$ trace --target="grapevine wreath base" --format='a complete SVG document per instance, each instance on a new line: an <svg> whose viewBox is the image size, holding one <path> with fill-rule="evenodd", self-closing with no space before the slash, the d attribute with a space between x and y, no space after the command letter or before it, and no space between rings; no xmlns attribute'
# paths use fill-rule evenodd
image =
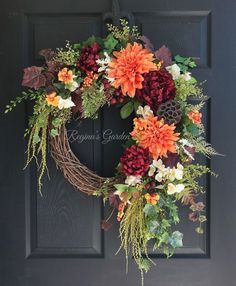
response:
<svg viewBox="0 0 236 286"><path fill-rule="evenodd" d="M196 228L197 233L203 233L202 225L206 219L204 203L199 200L204 192L198 181L199 176L211 172L207 166L195 163L195 154L200 153L207 157L218 153L205 141L201 110L207 97L203 93L201 86L190 72L196 65L192 58L177 55L173 57L169 48L163 46L155 51L150 41L144 36L140 36L137 27L129 27L124 19L119 27L108 25L109 35L103 39L92 36L84 42L72 45L68 42L65 48L55 50L45 49L39 52L45 58L45 65L41 67L33 66L24 69L22 85L27 88L22 94L5 107L7 113L23 100L34 101L33 114L30 118L25 134L28 138L27 159L26 166L35 158L39 170L38 183L40 194L42 187L42 178L47 170L47 153L49 152L65 177L75 189L87 194L101 197L110 204L112 215L116 209L120 233L121 247L124 251L127 259L132 256L140 269L143 283L143 273L148 271L152 262L148 256L148 243L151 239L154 243L154 248L164 252L169 257L173 254L175 249L182 246L183 234L175 228L180 220L178 211L179 203L190 207L189 220L199 224ZM133 114L133 130L130 134L130 138L125 145L125 149L113 178L105 178L101 177L81 163L71 150L67 135L66 124L74 118L81 120L87 118L96 119L100 109L105 105L120 108L121 121ZM102 229L107 230L112 226L107 218L102 223ZM198 100L189 101L190 97Z"/></svg>
<svg viewBox="0 0 236 286"><path fill-rule="evenodd" d="M64 175L64 176L71 184L75 189L80 191L89 195L93 195L96 191L102 187L104 183L108 180L108 178L101 177L81 163L79 159L74 154L70 147L69 141L68 139L66 127L63 125L60 129L58 137L51 138L50 143L50 149L51 155L57 165ZM109 180L113 181L110 177ZM110 187L112 188L112 183Z"/></svg>

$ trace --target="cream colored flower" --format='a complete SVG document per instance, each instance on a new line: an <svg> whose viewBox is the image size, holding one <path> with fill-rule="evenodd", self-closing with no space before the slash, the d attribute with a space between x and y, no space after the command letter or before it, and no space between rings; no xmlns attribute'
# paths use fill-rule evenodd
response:
<svg viewBox="0 0 236 286"><path fill-rule="evenodd" d="M167 194L170 195L177 193L179 193L183 191L185 187L183 184L179 184L175 185L171 183L168 184Z"/></svg>
<svg viewBox="0 0 236 286"><path fill-rule="evenodd" d="M153 112L148 105L143 106L145 107L139 106L138 108L136 113L138 114L136 115L140 115L144 118L148 117L153 116Z"/></svg>
<svg viewBox="0 0 236 286"><path fill-rule="evenodd" d="M176 64L172 64L174 65L168 66L167 65L166 69L172 76L173 80L178 79L180 76L180 69L178 65Z"/></svg>
<svg viewBox="0 0 236 286"><path fill-rule="evenodd" d="M66 108L70 108L76 105L74 103L71 99L71 97L70 97L66 99L64 99L60 97L59 100L58 108L61 109Z"/></svg>
<svg viewBox="0 0 236 286"><path fill-rule="evenodd" d="M130 186L134 186L139 183L141 182L141 176L127 176L125 181L125 185L126 184Z"/></svg>
<svg viewBox="0 0 236 286"><path fill-rule="evenodd" d="M100 72L104 71L108 68L108 64L111 62L111 58L110 57L107 53L108 52L104 52L104 55L105 57L101 59L96 60L96 62L100 67L99 66L98 72Z"/></svg>
<svg viewBox="0 0 236 286"><path fill-rule="evenodd" d="M190 72L186 72L180 76L186 81L190 80L191 78L191 73Z"/></svg>

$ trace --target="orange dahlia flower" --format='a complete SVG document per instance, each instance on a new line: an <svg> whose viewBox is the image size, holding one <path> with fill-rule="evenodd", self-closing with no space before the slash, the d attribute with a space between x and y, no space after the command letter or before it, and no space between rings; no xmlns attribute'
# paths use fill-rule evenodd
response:
<svg viewBox="0 0 236 286"><path fill-rule="evenodd" d="M198 111L194 110L196 111L191 111L187 113L189 114L187 114L189 119L195 124L198 125L201 123L202 114Z"/></svg>
<svg viewBox="0 0 236 286"><path fill-rule="evenodd" d="M116 57L109 63L109 67L108 76L114 79L112 85L116 88L121 87L123 95L126 95L126 92L130 97L134 97L136 89L142 89L142 84L143 78L142 74L150 71L157 70L157 66L153 62L154 58L152 53L144 48L140 44L134 43L133 45L128 43L127 47L118 52L116 51L112 54Z"/></svg>
<svg viewBox="0 0 236 286"><path fill-rule="evenodd" d="M56 92L53 92L47 95L46 96L46 100L48 105L51 105L57 107L59 103L59 96L56 95Z"/></svg>
<svg viewBox="0 0 236 286"><path fill-rule="evenodd" d="M65 84L69 84L73 82L73 73L72 71L67 69L68 68L63 68L63 69L59 71L58 76L58 80L64 82Z"/></svg>
<svg viewBox="0 0 236 286"><path fill-rule="evenodd" d="M154 160L161 156L167 157L167 152L176 153L176 147L175 143L179 138L179 133L174 133L175 128L176 128L174 124L169 125L164 123L163 119L157 120L159 118L152 116L145 118L134 118L134 129L131 133L132 138L137 141L138 145L144 148L144 149L148 149Z"/></svg>

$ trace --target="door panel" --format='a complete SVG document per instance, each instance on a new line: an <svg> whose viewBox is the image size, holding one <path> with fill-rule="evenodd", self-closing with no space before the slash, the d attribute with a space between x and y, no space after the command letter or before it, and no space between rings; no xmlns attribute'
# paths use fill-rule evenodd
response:
<svg viewBox="0 0 236 286"><path fill-rule="evenodd" d="M208 139L222 154L226 149L227 157L213 159L212 168L221 175L217 180L207 176L201 180L206 190L206 201L208 217L204 236L198 236L194 231L195 226L187 220L188 209L181 209L182 222L178 227L184 234L184 247L178 250L171 260L160 259L164 255L157 253L151 254L158 266L153 268L146 277L146 285L181 286L234 286L233 272L235 263L235 218L233 207L236 201L232 192L235 163L234 147L236 138L226 126L230 126L235 108L236 100L233 94L233 78L236 66L235 58L226 55L233 55L234 39L226 36L233 32L233 15L235 6L232 0L228 1L226 7L219 1L151 1L124 0L119 3L123 10L132 12L136 23L144 34L151 39L156 48L164 44L170 47L174 54L181 54L193 57L199 66L194 75L201 80L206 80L205 89L210 98L204 111L204 118ZM131 258L129 274L125 275L125 259L123 253L115 254L119 246L117 223L109 232L104 233L100 228L101 219L110 214L110 208L103 210L102 202L75 191L56 168L53 161L49 159L50 180L45 177L42 198L37 192L37 175L35 165L23 172L25 143L22 136L30 110L30 106L21 105L12 113L1 118L1 162L0 167L1 205L1 272L0 281L2 286L26 286L73 285L95 286L114 285L135 286L140 284L140 276ZM111 10L111 1L105 0L69 1L31 1L19 0L11 3L6 1L0 9L1 19L0 31L2 35L0 45L0 83L1 111L10 99L19 93L23 66L42 64L37 52L43 48L54 48L63 46L66 40L76 42L84 40L92 34L103 36L105 29L103 15ZM104 108L96 121L87 120L80 125L73 121L68 127L69 134L97 135L96 139L81 142L71 136L71 148L87 166L104 176L112 176L122 151L122 140L103 140L110 134L128 134L131 126L131 119L121 121L117 108ZM226 73L228 79L221 80Z"/></svg>

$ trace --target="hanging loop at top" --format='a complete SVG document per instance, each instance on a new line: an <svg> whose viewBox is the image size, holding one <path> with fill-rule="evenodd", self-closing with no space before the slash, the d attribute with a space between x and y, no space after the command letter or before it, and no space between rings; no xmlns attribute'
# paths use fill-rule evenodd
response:
<svg viewBox="0 0 236 286"><path fill-rule="evenodd" d="M131 27L132 26L135 24L133 13L125 11L121 11L120 7L119 0L112 0L112 7L110 12L107 12L103 14L103 21L106 22L111 22L113 25L120 26L120 19L126 19Z"/></svg>

